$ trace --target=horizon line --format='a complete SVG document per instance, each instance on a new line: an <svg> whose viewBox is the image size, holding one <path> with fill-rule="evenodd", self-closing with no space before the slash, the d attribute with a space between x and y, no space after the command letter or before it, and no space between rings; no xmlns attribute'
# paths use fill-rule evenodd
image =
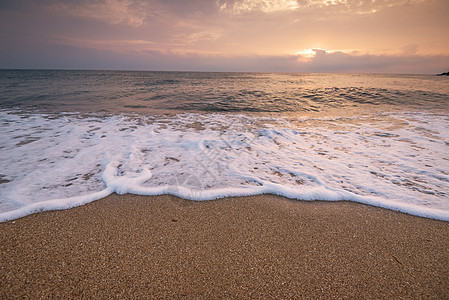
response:
<svg viewBox="0 0 449 300"><path fill-rule="evenodd" d="M132 69L100 69L68 68L4 68L0 67L0 71L65 71L108 72L152 72L195 73L258 73L262 74L266 73L281 74L342 74L351 75L349 74L358 75L417 75L415 76L424 75L439 75L447 72L431 73L401 73L379 72L308 72L294 71L296 72L288 71L221 71L187 70L154 70Z"/></svg>

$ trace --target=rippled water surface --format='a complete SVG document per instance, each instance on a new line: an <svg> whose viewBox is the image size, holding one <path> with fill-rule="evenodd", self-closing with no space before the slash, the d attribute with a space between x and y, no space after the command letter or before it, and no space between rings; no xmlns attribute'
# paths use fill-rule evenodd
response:
<svg viewBox="0 0 449 300"><path fill-rule="evenodd" d="M278 112L295 113L324 112L332 110L355 110L366 107L370 109L391 109L396 106L403 108L447 108L448 102L449 86L446 78L427 75L368 75L326 74L278 74L250 73L152 72L76 71L50 71L2 70L0 74L0 104L2 108L19 108L23 110L38 110L42 112L125 112L153 113L158 112Z"/></svg>

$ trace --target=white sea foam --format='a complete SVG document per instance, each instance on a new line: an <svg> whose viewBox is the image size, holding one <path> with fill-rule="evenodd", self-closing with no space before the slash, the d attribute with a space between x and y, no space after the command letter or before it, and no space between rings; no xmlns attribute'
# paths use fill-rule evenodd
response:
<svg viewBox="0 0 449 300"><path fill-rule="evenodd" d="M11 111L1 111L0 119L0 222L15 219L38 211L64 209L85 204L115 192L120 194L131 193L145 195L170 194L193 200L208 200L231 196L271 193L302 200L353 201L387 208L425 217L449 221L449 118L445 115L418 113L394 113L374 114L350 118L268 118L223 114L185 114L163 119L149 115L81 116L74 114L51 115L37 114L23 114Z"/></svg>

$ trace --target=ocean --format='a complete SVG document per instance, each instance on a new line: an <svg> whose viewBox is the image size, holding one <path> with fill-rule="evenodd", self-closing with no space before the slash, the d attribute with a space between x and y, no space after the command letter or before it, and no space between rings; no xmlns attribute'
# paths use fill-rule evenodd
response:
<svg viewBox="0 0 449 300"><path fill-rule="evenodd" d="M351 201L382 207L428 218L449 221L449 78L428 75L251 73L92 71L22 70L0 70L0 223L40 211L72 208L102 198L112 193L148 195L171 194L187 199L203 201L226 197L270 193L300 200Z"/></svg>

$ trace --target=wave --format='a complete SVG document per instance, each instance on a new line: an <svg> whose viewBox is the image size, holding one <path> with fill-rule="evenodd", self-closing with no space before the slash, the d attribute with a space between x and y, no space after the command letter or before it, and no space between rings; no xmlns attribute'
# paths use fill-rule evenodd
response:
<svg viewBox="0 0 449 300"><path fill-rule="evenodd" d="M449 221L449 174L447 153L449 144L449 118L445 115L412 112L371 114L355 117L330 117L316 118L294 117L263 117L242 115L185 113L171 117L137 114L126 115L74 114L27 114L19 111L3 110L0 114L2 128L0 146L0 221L10 220L39 211L70 208L102 198L112 193L149 195L172 194L186 199L203 201L232 196L240 196L270 193L301 200L352 201L386 208L425 217Z"/></svg>
<svg viewBox="0 0 449 300"><path fill-rule="evenodd" d="M46 112L93 112L106 111L114 114L136 111L140 113L155 113L159 111L186 112L246 112L273 113L286 112L293 113L326 112L330 110L338 110L342 112L349 110L371 111L377 107L390 109L395 108L406 110L417 109L447 109L449 101L449 91L447 82L436 76L362 75L340 74L270 74L248 73L199 73L177 72L116 72L86 71L48 71L0 70L3 76L0 82L0 106L9 109L18 108L22 110Z"/></svg>

